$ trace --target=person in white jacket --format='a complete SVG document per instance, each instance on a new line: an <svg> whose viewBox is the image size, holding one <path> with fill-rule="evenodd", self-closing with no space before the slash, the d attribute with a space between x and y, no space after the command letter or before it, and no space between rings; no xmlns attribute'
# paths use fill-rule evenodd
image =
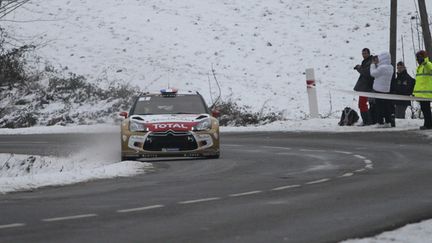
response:
<svg viewBox="0 0 432 243"><path fill-rule="evenodd" d="M375 78L374 82L373 87L374 92L381 93L390 93L391 82L394 74L394 68L391 64L390 55L387 51L379 55L374 57L370 68L370 72L371 76ZM377 119L378 127L391 127L392 120L391 116L393 108L392 107L392 101L383 99L376 99L376 103L378 116Z"/></svg>

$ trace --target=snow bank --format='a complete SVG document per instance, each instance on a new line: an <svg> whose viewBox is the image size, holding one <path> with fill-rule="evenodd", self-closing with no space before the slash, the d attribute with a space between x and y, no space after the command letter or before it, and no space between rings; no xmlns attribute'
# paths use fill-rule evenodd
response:
<svg viewBox="0 0 432 243"><path fill-rule="evenodd" d="M111 152L102 150L101 148L89 148L73 156L67 157L37 156L27 155L0 154L0 193L34 189L40 187L72 184L91 180L118 177L133 176L147 171L152 168L152 164L143 162L129 161L118 162L118 151Z"/></svg>
<svg viewBox="0 0 432 243"><path fill-rule="evenodd" d="M343 243L423 243L432 242L431 238L432 232L432 220L427 220L422 222L405 226L397 230L383 233L374 237L362 239L354 239L341 242Z"/></svg>

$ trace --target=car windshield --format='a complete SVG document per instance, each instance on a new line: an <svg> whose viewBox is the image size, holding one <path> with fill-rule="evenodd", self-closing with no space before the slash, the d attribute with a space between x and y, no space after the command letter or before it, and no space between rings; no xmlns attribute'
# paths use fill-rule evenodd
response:
<svg viewBox="0 0 432 243"><path fill-rule="evenodd" d="M131 113L135 115L158 114L196 114L207 113L206 105L203 101L199 95L182 95L170 96L154 95L152 96L143 96L139 98L135 106L133 111Z"/></svg>

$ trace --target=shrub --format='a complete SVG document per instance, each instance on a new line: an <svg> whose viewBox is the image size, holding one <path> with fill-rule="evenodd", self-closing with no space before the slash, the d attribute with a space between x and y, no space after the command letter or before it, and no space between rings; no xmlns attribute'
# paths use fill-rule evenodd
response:
<svg viewBox="0 0 432 243"><path fill-rule="evenodd" d="M20 84L24 83L27 79L25 68L25 63L24 54L28 51L34 49L34 47L26 45L21 47L12 49L7 51L1 51L0 56L0 86L7 86L11 87L16 84Z"/></svg>
<svg viewBox="0 0 432 243"><path fill-rule="evenodd" d="M270 123L276 121L284 119L282 114L272 112L267 114L263 115L257 112L253 112L249 111L249 107L245 106L241 107L233 101L229 100L230 101L223 101L218 103L217 107L221 114L221 117L219 118L219 122L221 126L237 126L258 125L262 125Z"/></svg>

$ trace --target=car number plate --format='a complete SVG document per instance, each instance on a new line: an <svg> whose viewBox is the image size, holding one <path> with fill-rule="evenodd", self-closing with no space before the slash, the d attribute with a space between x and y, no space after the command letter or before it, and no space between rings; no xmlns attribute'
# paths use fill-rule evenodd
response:
<svg viewBox="0 0 432 243"><path fill-rule="evenodd" d="M176 152L180 150L179 148L163 148L162 151L167 152Z"/></svg>

